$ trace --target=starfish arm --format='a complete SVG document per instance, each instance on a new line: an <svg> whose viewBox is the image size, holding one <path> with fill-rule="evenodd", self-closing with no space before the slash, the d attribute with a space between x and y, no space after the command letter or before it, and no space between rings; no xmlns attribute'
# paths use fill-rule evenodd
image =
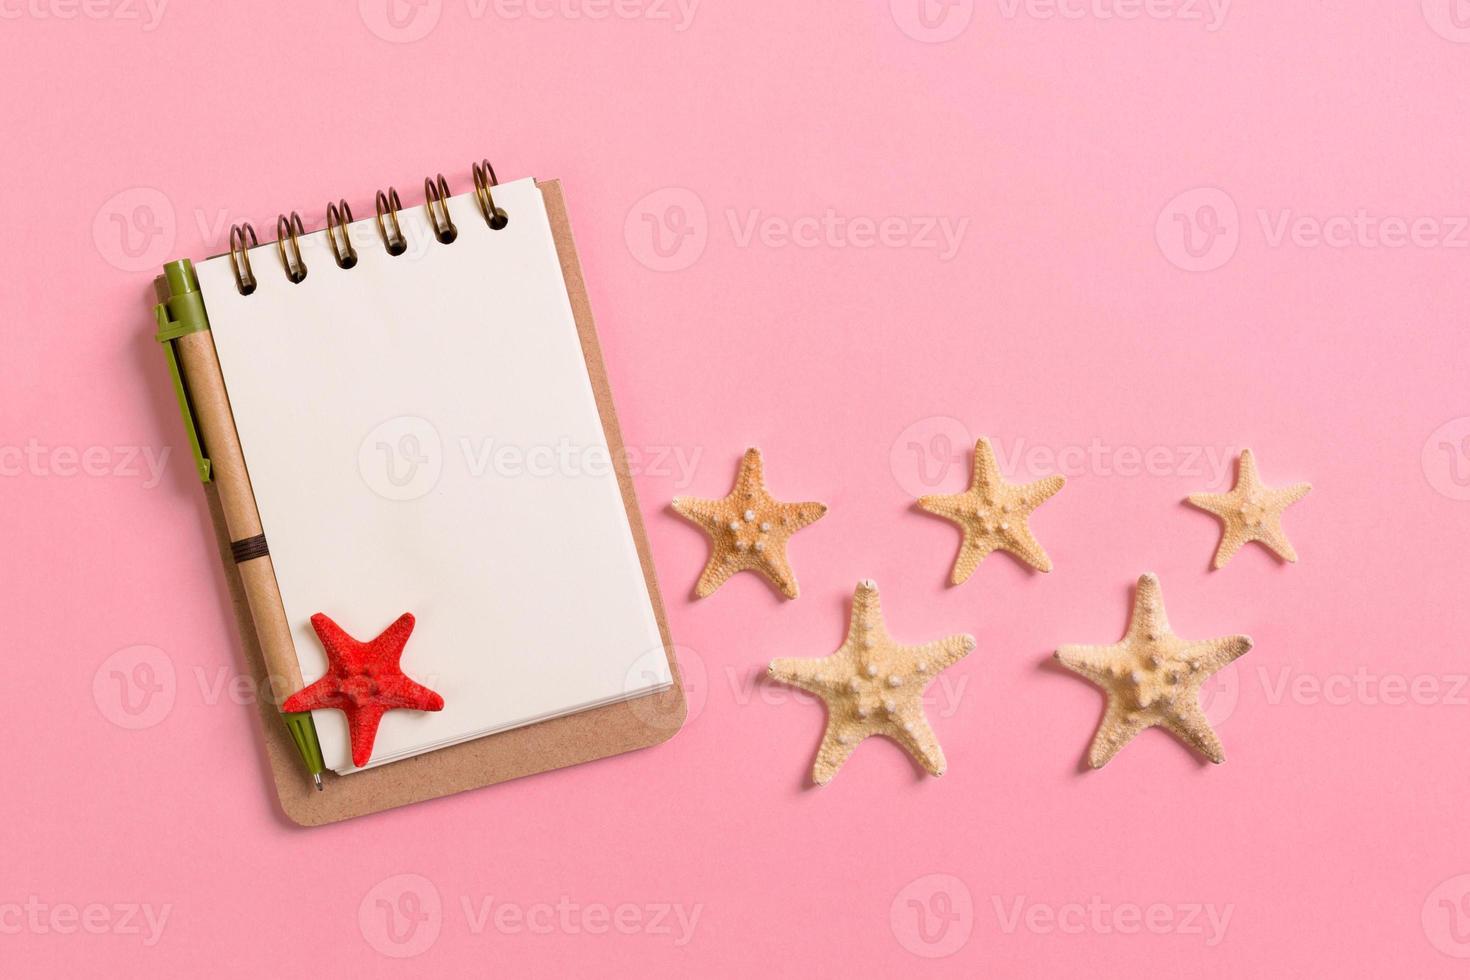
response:
<svg viewBox="0 0 1470 980"><path fill-rule="evenodd" d="M788 599L798 598L799 590L797 580L786 556L784 542L777 542L772 546L759 553L754 561L753 567L765 577Z"/></svg>
<svg viewBox="0 0 1470 980"><path fill-rule="evenodd" d="M1280 524L1279 516L1272 515L1266 518L1264 525L1256 531L1254 536L1261 544L1287 562L1297 562L1298 554L1286 536Z"/></svg>
<svg viewBox="0 0 1470 980"><path fill-rule="evenodd" d="M1187 745L1193 748L1211 761L1218 764L1224 761L1223 747L1201 709L1195 704L1184 706L1165 716L1161 722L1163 726Z"/></svg>
<svg viewBox="0 0 1470 980"><path fill-rule="evenodd" d="M1249 636L1241 635L1232 635L1193 643L1180 652L1180 657L1191 664L1202 680L1213 674L1245 654L1252 648L1253 642Z"/></svg>
<svg viewBox="0 0 1470 980"><path fill-rule="evenodd" d="M963 493L943 495L928 495L918 499L917 504L923 510L930 513L964 525L967 508L973 508L975 499L974 495L968 491Z"/></svg>
<svg viewBox="0 0 1470 980"><path fill-rule="evenodd" d="M1312 488L1310 483L1301 483L1286 487L1273 489L1268 496L1274 506L1282 509L1304 498Z"/></svg>
<svg viewBox="0 0 1470 980"><path fill-rule="evenodd" d="M728 556L717 552L709 560L696 584L694 593L697 598L706 598L711 594L740 569L740 565L730 560Z"/></svg>
<svg viewBox="0 0 1470 980"><path fill-rule="evenodd" d="M1058 662L1070 670L1100 685L1104 685L1113 679L1112 668L1118 661L1120 650L1118 645L1099 646L1095 645L1065 645L1057 649L1054 655Z"/></svg>
<svg viewBox="0 0 1470 980"><path fill-rule="evenodd" d="M388 709L409 709L423 711L440 711L444 706L444 701L441 695L403 675L399 675L391 685L386 686L382 694L381 703Z"/></svg>
<svg viewBox="0 0 1470 980"><path fill-rule="evenodd" d="M819 502L802 502L798 503L782 503L778 505L778 510L782 524L790 533L812 524L824 516L827 511L827 506Z"/></svg>
<svg viewBox="0 0 1470 980"><path fill-rule="evenodd" d="M973 573L983 560L994 550L994 546L989 540L977 536L966 526L962 525L963 535L950 578L951 583L956 586L963 584Z"/></svg>
<svg viewBox="0 0 1470 980"><path fill-rule="evenodd" d="M1102 719L1089 748L1088 763L1093 769L1100 769L1140 732L1148 727L1148 723L1136 714L1131 714L1110 697Z"/></svg>
<svg viewBox="0 0 1470 980"><path fill-rule="evenodd" d="M1217 549L1212 561L1212 567L1217 570L1225 567L1238 551L1250 540L1250 536L1234 522L1226 520L1222 525L1221 536Z"/></svg>
<svg viewBox="0 0 1470 980"><path fill-rule="evenodd" d="M1161 636L1170 633L1170 627L1162 598L1160 582L1157 576L1152 573L1144 573L1138 580L1135 592L1128 631L1128 637Z"/></svg>
<svg viewBox="0 0 1470 980"><path fill-rule="evenodd" d="M722 515L723 501L680 496L673 499L672 506L676 513L693 523L712 533L720 528L724 523Z"/></svg>
<svg viewBox="0 0 1470 980"><path fill-rule="evenodd" d="M365 704L347 712L353 765L359 767L365 766L370 759L376 735L383 713L387 710L385 706L378 704Z"/></svg>
<svg viewBox="0 0 1470 980"><path fill-rule="evenodd" d="M362 645L326 614L318 612L312 615L310 622L331 662L335 658L351 659Z"/></svg>
<svg viewBox="0 0 1470 980"><path fill-rule="evenodd" d="M768 676L779 682L823 697L836 691L842 682L842 665L831 663L832 658L779 658L771 661L768 667Z"/></svg>
<svg viewBox="0 0 1470 980"><path fill-rule="evenodd" d="M1223 518L1237 506L1234 494L1216 493L1196 493L1185 497L1187 503Z"/></svg>
<svg viewBox="0 0 1470 980"><path fill-rule="evenodd" d="M922 663L924 668L921 672L930 678L961 660L976 648L976 639L968 634L955 634L933 642L914 647L903 647L900 652L917 665Z"/></svg>
<svg viewBox="0 0 1470 980"><path fill-rule="evenodd" d="M896 742L930 774L936 776L943 775L947 768L945 755L921 707L904 712L901 721L883 733Z"/></svg>
<svg viewBox="0 0 1470 980"><path fill-rule="evenodd" d="M811 775L814 783L819 786L827 785L851 755L861 739L851 734L846 734L846 742L833 724L829 721L814 762Z"/></svg>
<svg viewBox="0 0 1470 980"><path fill-rule="evenodd" d="M1261 485L1253 453L1249 448L1243 448L1238 458L1236 488L1256 489Z"/></svg>
<svg viewBox="0 0 1470 980"><path fill-rule="evenodd" d="M763 463L759 448L752 447L747 449L738 468L735 486L736 491L757 492L764 486L763 473Z"/></svg>
<svg viewBox="0 0 1470 980"><path fill-rule="evenodd" d="M1053 475L1024 485L1019 488L1024 497L1028 508L1034 509L1056 494L1064 487L1066 482L1065 477L1058 475Z"/></svg>
<svg viewBox="0 0 1470 980"><path fill-rule="evenodd" d="M285 699L281 706L282 712L296 712L323 709L342 709L351 703L347 696L341 690L337 679L329 670L328 674Z"/></svg>
<svg viewBox="0 0 1470 980"><path fill-rule="evenodd" d="M1051 560L1035 537L1026 523L1022 522L1017 526L1010 528L999 546L1019 559L1026 564L1044 573L1053 570Z"/></svg>
<svg viewBox="0 0 1470 980"><path fill-rule="evenodd" d="M371 642L364 645L363 658L364 665L371 664L380 668L390 668L396 670L403 651L411 635L415 625L415 618L411 613L405 612Z"/></svg>
<svg viewBox="0 0 1470 980"><path fill-rule="evenodd" d="M859 582L855 589L851 607L848 635L852 637L860 636L870 629L877 635L884 635L885 627L877 584L872 580L866 579Z"/></svg>
<svg viewBox="0 0 1470 980"><path fill-rule="evenodd" d="M996 460L992 446L987 438L981 437L976 441L972 470L972 487L991 487L1003 482Z"/></svg>

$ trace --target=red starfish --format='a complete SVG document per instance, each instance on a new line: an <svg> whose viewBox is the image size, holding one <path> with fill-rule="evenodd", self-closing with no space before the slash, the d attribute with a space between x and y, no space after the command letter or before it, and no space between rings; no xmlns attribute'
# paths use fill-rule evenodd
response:
<svg viewBox="0 0 1470 980"><path fill-rule="evenodd" d="M282 711L293 712L330 708L342 710L348 717L354 767L363 767L370 758L380 720L386 711L394 709L437 711L444 707L443 697L403 675L399 665L402 652L415 624L413 614L405 613L368 644L354 639L325 614L316 613L310 621L323 645L329 661L327 673L317 681L289 697L282 705Z"/></svg>

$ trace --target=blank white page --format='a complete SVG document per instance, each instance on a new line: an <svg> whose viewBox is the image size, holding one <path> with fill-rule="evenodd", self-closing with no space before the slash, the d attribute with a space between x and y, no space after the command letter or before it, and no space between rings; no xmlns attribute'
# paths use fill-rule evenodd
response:
<svg viewBox="0 0 1470 980"><path fill-rule="evenodd" d="M594 398L541 193L530 178L494 188L495 203L509 214L508 226L492 231L469 193L448 200L459 237L447 245L435 240L422 205L398 214L409 251L390 257L371 217L350 226L358 265L339 269L322 230L299 240L308 275L299 285L289 282L273 242L250 251L257 291L241 296L226 255L200 263L198 273L245 457L303 674L308 684L325 673L326 659L309 619L322 611L358 640L370 640L406 611L418 621L400 662L405 674L443 695L442 712L389 711L382 719L370 766L475 737L664 689L671 684L660 637ZM345 715L325 709L314 713L328 767L352 772Z"/></svg>

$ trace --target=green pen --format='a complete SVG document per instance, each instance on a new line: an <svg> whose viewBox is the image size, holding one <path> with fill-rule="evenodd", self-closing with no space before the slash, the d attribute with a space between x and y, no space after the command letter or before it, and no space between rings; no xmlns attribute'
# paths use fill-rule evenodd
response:
<svg viewBox="0 0 1470 980"><path fill-rule="evenodd" d="M277 705L304 686L265 538L238 439L195 270L188 258L168 263L154 284L158 295L156 339L164 349L200 482L214 485L223 513L233 558L236 563ZM286 726L318 790L322 790L325 767L311 712L282 712Z"/></svg>

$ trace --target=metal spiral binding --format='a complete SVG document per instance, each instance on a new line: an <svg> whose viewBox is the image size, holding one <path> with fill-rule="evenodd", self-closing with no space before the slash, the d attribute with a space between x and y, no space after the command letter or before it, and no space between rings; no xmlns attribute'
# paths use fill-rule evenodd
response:
<svg viewBox="0 0 1470 980"><path fill-rule="evenodd" d="M441 243L446 244L452 243L457 236L458 231L449 214L447 200L450 196L446 179L441 173L436 178L426 178L424 182L425 192L425 207L434 229L435 238Z"/></svg>
<svg viewBox="0 0 1470 980"><path fill-rule="evenodd" d="M302 283L309 272L300 247L300 237L306 234L301 216L295 211L278 216L276 248L282 267L291 283ZM350 229L354 217L345 198L326 207L326 238L338 268L353 269L358 263L358 253L351 240ZM402 203L397 190L391 186L385 191L377 191L375 198L376 227L389 256L402 255L409 248L399 220ZM258 285L248 253L259 246L257 235L250 222L231 225L229 259L239 293L251 295ZM424 180L426 210L435 239L448 245L457 239L458 231L448 209L449 185L442 173ZM499 182L488 158L471 165L477 205L489 228L496 231L505 228L509 221L508 213L494 202L493 189Z"/></svg>
<svg viewBox="0 0 1470 980"><path fill-rule="evenodd" d="M472 173L477 201L480 210L489 227L493 230L502 230L508 223L508 215L504 210L495 205L491 189L499 183L494 170L487 158L479 163L472 165Z"/></svg>
<svg viewBox="0 0 1470 980"><path fill-rule="evenodd" d="M252 225L247 222L232 226L230 232L230 242L229 259L238 290L243 295L249 295L255 291L257 283L249 259L248 250L258 246L258 239Z"/></svg>
<svg viewBox="0 0 1470 980"><path fill-rule="evenodd" d="M401 201L395 188L390 186L386 194L381 190L377 192L375 200L376 218L379 233L390 256L398 256L407 250L407 244L402 234L397 215L401 207ZM385 215L392 227L391 236L385 223Z"/></svg>
<svg viewBox="0 0 1470 980"><path fill-rule="evenodd" d="M339 268L350 269L356 265L358 258L356 250L351 241L348 225L353 221L351 210L346 200L342 199L336 204L328 204L326 210L327 227L326 231L327 239Z"/></svg>
<svg viewBox="0 0 1470 980"><path fill-rule="evenodd" d="M288 278L293 284L298 284L306 278L308 271L301 254L298 235L304 234L303 223L298 213L293 211L288 218L285 214L278 216L277 229L277 250ZM287 246L288 239L290 244L289 254Z"/></svg>

